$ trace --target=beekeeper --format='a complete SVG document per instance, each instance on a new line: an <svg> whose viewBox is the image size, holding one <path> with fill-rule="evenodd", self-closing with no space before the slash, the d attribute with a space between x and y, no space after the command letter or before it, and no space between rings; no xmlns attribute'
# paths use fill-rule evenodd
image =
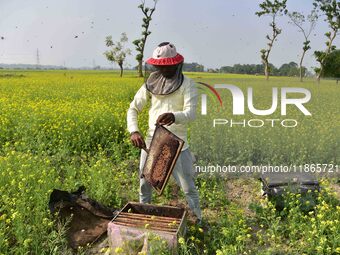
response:
<svg viewBox="0 0 340 255"><path fill-rule="evenodd" d="M197 222L200 223L202 218L199 200L199 194L194 181L194 176L193 159L187 140L187 124L195 119L198 96L194 81L183 75L182 68L184 59L182 55L177 52L175 47L172 43L166 42L162 42L153 52L152 57L147 60L146 63L155 67L156 71L152 72L145 82L137 92L134 97L127 112L127 127L130 134L133 145L139 148L149 148L155 128L155 124L165 125L167 129L171 131L185 142L181 152L174 167L172 175L185 194L189 207L197 217ZM138 127L137 116L149 100L151 100L151 106L149 110L149 126L145 141ZM141 203L151 203L152 191L152 187L144 178L140 178L140 192L139 197ZM146 159L147 153L143 150L141 150L140 162L139 169L141 174Z"/></svg>

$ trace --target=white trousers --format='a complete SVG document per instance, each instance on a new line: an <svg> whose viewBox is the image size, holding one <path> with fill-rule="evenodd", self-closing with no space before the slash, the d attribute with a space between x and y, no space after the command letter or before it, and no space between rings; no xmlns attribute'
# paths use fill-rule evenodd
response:
<svg viewBox="0 0 340 255"><path fill-rule="evenodd" d="M193 159L189 148L180 153L173 170L172 175L175 179L178 185L180 186L184 193L187 201L190 208L195 214L197 218L202 219L201 212L199 201L199 194L197 189L195 185L195 176L193 164ZM140 178L140 190L139 197L140 203L151 203L152 191L152 187L144 178ZM140 163L139 167L140 175L143 169L146 160L147 154L144 150L141 150ZM147 147L149 148L150 140L151 139L147 139L146 142Z"/></svg>

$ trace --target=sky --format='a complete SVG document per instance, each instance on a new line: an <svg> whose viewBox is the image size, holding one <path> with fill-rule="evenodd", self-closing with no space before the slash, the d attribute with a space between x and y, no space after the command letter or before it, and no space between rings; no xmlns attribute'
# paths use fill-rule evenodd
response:
<svg viewBox="0 0 340 255"><path fill-rule="evenodd" d="M132 55L127 58L125 67L133 67L137 65L135 58L136 53L132 41L140 37L143 14L137 7L141 2L136 0L0 0L0 36L5 38L0 41L0 63L12 64L14 63L37 64L37 49L39 49L39 60L41 65L64 65L68 67L77 67L98 65L108 67L119 67L109 63L103 54L108 49L105 45L105 36L112 35L114 41L118 41L122 32L126 33L129 39L127 46L132 50ZM254 0L159 0L150 27L152 32L147 41L144 60L152 55L152 51L160 42L169 41L175 44L178 52L184 56L186 62L198 62L208 68L218 68L222 66L238 64L259 64L261 60L259 51L266 46L265 34L270 33L270 17L256 17L255 12L259 10L258 4L262 1ZM288 17L279 17L278 26L282 28L282 32L274 46L269 61L278 67L283 64L291 61L298 62L302 47L303 37L296 27L288 23ZM304 64L309 68L317 66L313 54L314 50L323 50L325 46L325 34L328 30L327 24L320 18L311 37L311 49L307 54ZM288 0L288 10L302 12L307 15L312 8L312 0ZM335 45L340 46L340 36L334 41ZM152 5L154 1L146 0L146 5Z"/></svg>

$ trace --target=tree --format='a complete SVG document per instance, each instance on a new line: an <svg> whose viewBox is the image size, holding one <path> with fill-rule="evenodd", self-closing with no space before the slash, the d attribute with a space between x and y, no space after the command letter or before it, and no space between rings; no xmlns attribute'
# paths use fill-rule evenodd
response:
<svg viewBox="0 0 340 255"><path fill-rule="evenodd" d="M339 79L340 77L340 50L336 50L329 54L325 60L324 67L323 77L330 77Z"/></svg>
<svg viewBox="0 0 340 255"><path fill-rule="evenodd" d="M126 50L124 46L128 39L126 33L122 33L120 41L113 43L112 38L112 36L107 36L105 41L107 47L111 47L111 50L104 52L104 54L108 60L112 62L116 62L119 65L120 69L120 77L122 77L123 73L123 65L127 55L131 55L131 50L127 48Z"/></svg>
<svg viewBox="0 0 340 255"><path fill-rule="evenodd" d="M337 47L333 44L334 40L339 32L340 26L340 2L337 0L315 0L314 4L315 8L321 10L324 15L326 16L325 21L328 23L330 30L329 32L325 33L325 35L327 38L325 51L315 51L314 54L316 58L317 62L319 62L320 66L319 68L315 68L317 75L317 81L320 82L320 78L323 74L326 58L327 60L328 55L332 53Z"/></svg>
<svg viewBox="0 0 340 255"><path fill-rule="evenodd" d="M195 62L191 63L183 63L183 65L182 70L186 72L204 72L204 66Z"/></svg>
<svg viewBox="0 0 340 255"><path fill-rule="evenodd" d="M232 66L224 66L219 69L219 72L224 73L228 73L247 74L251 74L256 75L263 74L264 66L263 64L235 64ZM279 71L273 64L269 63L269 67L272 72L273 75L280 75Z"/></svg>
<svg viewBox="0 0 340 255"><path fill-rule="evenodd" d="M137 7L141 9L141 10L144 16L143 18L142 31L142 37L139 39L134 40L133 43L135 46L138 53L136 56L136 60L138 61L138 69L139 77L143 77L143 65L144 51L147 38L151 33L151 31L149 31L149 26L152 19L153 14L156 9L157 0L153 0L154 4L153 8L146 7L145 4L145 0L143 0L141 4Z"/></svg>
<svg viewBox="0 0 340 255"><path fill-rule="evenodd" d="M304 25L306 22L306 18L303 14L298 12L294 12L288 13L288 15L291 21L291 23L298 27L299 31L303 34L304 38L303 46L302 51L303 49L302 54L300 58L299 64L299 68L300 80L302 83L303 79L303 62L306 52L311 49L309 37L310 37L311 33L315 28L316 23L318 19L318 15L316 11L312 10L310 14L307 16L307 20L309 24L308 28L304 27Z"/></svg>
<svg viewBox="0 0 340 255"><path fill-rule="evenodd" d="M298 76L301 70L301 74L303 77L306 71L306 68L302 66L301 69L299 68L298 64L294 62L290 62L290 63L283 64L278 70L278 74L281 76Z"/></svg>
<svg viewBox="0 0 340 255"><path fill-rule="evenodd" d="M272 29L272 35L267 35L266 38L269 42L266 44L268 45L267 49L263 49L259 52L261 52L261 58L264 65L264 70L267 81L269 78L270 70L269 59L270 53L272 49L274 43L277 39L278 35L281 34L282 31L283 30L277 27L276 19L277 17L287 13L286 4L287 0L264 0L266 1L262 2L259 6L261 10L255 13L258 17L260 17L264 15L266 16L270 16L272 21L271 20L270 26Z"/></svg>

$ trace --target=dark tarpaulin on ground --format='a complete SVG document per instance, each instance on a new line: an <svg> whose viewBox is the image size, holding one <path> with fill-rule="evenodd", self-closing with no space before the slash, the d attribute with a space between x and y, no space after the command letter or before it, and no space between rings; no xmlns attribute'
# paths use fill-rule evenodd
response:
<svg viewBox="0 0 340 255"><path fill-rule="evenodd" d="M81 186L77 191L70 192L54 189L50 196L49 207L51 213L57 216L60 221L65 222L71 217L71 221L67 224L67 232L66 234L69 246L74 249L76 249L80 246L84 246L95 242L107 232L107 226L108 224L118 212L117 209L109 208L88 197L85 193L85 187Z"/></svg>

